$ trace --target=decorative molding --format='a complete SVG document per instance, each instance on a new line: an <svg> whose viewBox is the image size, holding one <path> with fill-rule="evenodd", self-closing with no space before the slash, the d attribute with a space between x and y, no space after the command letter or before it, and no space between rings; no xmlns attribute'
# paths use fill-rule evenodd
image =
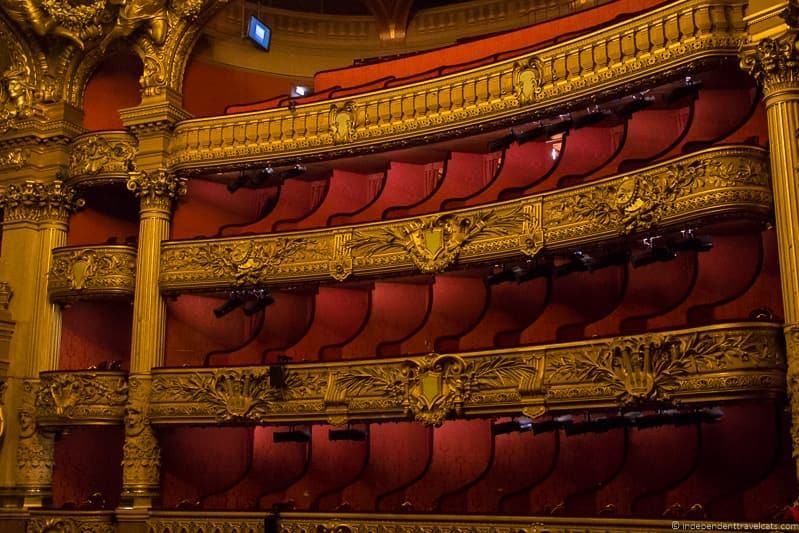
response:
<svg viewBox="0 0 799 533"><path fill-rule="evenodd" d="M174 201L187 194L186 179L177 177L166 169L162 168L151 172L130 172L127 184L128 189L140 198L142 210L151 210L170 211Z"/></svg>
<svg viewBox="0 0 799 533"><path fill-rule="evenodd" d="M4 209L4 223L17 222L30 222L35 223L49 221L66 222L71 213L85 205L85 201L77 196L75 189L59 180L47 182L32 181L28 180L20 184L10 184L0 191L0 208Z"/></svg>
<svg viewBox="0 0 799 533"><path fill-rule="evenodd" d="M709 149L640 170L580 186L510 201L432 215L338 228L244 237L165 242L162 248L160 282L162 291L173 292L228 289L237 287L285 282L341 280L351 276L373 276L387 273L440 272L455 265L475 263L562 250L641 232L704 221L710 217L733 213L762 219L772 210L767 153L757 147L729 146Z"/></svg>
<svg viewBox="0 0 799 533"><path fill-rule="evenodd" d="M19 170L25 166L30 156L30 150L26 148L11 148L0 152L0 171L11 170Z"/></svg>
<svg viewBox="0 0 799 533"><path fill-rule="evenodd" d="M163 368L154 370L149 416L154 424L247 424L327 421L336 425L356 420L414 419L428 425L438 425L448 417L523 414L534 417L550 412L580 409L703 403L778 395L784 390L785 358L779 326L769 323L744 323L561 344L493 351L321 364L315 363L285 365L283 372L284 387L276 388L269 381L269 367L217 368Z"/></svg>
<svg viewBox="0 0 799 533"><path fill-rule="evenodd" d="M135 289L136 249L131 246L117 245L58 248L53 250L52 266L48 276L48 293L53 301L67 301L79 299L118 297L132 297Z"/></svg>
<svg viewBox="0 0 799 533"><path fill-rule="evenodd" d="M126 131L113 131L88 134L77 137L70 145L69 182L73 184L119 182L125 182L129 176L129 172L133 170L135 156L137 151L137 140Z"/></svg>
<svg viewBox="0 0 799 533"><path fill-rule="evenodd" d="M19 428L19 438L16 450L17 476L17 486L26 492L33 494L44 494L49 493L52 479L52 472L54 461L54 435L43 432L38 426L36 420L36 400L39 385L37 380L29 379L22 382L22 402L17 412Z"/></svg>
<svg viewBox="0 0 799 533"><path fill-rule="evenodd" d="M248 113L187 120L178 124L174 132L169 166L177 172L239 168L288 161L330 158L436 141L584 107L620 94L626 94L683 75L704 62L735 58L746 37L743 15L745 2L691 0L674 3L580 37L529 54L450 75L338 99Z"/></svg>
<svg viewBox="0 0 799 533"><path fill-rule="evenodd" d="M130 497L135 498L148 497L158 493L160 482L161 450L151 424L148 401L151 390L151 382L149 377L137 377L131 376L128 381L128 401L125 411L124 423L125 429L125 438L123 448L123 497Z"/></svg>
<svg viewBox="0 0 799 533"><path fill-rule="evenodd" d="M45 372L40 375L40 384L36 399L36 413L37 423L41 426L58 426L88 424L120 424L124 418L128 392L126 373L121 372L99 371L83 371L79 372Z"/></svg>
<svg viewBox="0 0 799 533"><path fill-rule="evenodd" d="M71 511L33 510L27 524L26 533L116 533L117 527L113 520L113 513L108 511Z"/></svg>

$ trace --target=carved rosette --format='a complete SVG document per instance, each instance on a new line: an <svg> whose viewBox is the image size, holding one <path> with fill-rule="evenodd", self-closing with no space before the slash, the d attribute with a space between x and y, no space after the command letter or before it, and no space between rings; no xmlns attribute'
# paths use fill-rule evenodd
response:
<svg viewBox="0 0 799 533"><path fill-rule="evenodd" d="M634 172L567 189L484 206L412 218L338 228L258 236L171 242L163 243L160 270L160 286L163 291L226 290L240 286L302 281L341 280L356 276L377 276L389 273L438 272L460 265L537 256L543 252L559 252L633 233L677 231L689 224L732 213L765 220L771 214L772 198L766 151L758 148L737 146L710 149Z"/></svg>
<svg viewBox="0 0 799 533"><path fill-rule="evenodd" d="M85 204L84 200L78 197L75 189L58 180L50 182L26 181L24 183L7 185L0 193L0 208L4 208L4 223L21 221L37 223L42 222L58 222L65 223L68 219L70 214Z"/></svg>
<svg viewBox="0 0 799 533"><path fill-rule="evenodd" d="M41 374L39 388L36 399L37 423L41 426L51 426L86 424L119 424L124 418L127 399L127 383L125 374L120 372L98 372L49 372Z"/></svg>
<svg viewBox="0 0 799 533"><path fill-rule="evenodd" d="M53 262L48 278L48 292L54 301L64 301L94 297L133 296L135 286L136 249L130 246L112 245L75 248L62 248L53 250Z"/></svg>
<svg viewBox="0 0 799 533"><path fill-rule="evenodd" d="M126 187L140 199L142 210L171 211L173 202L187 194L186 179L177 177L166 169L160 169L150 172L130 172Z"/></svg>
<svg viewBox="0 0 799 533"><path fill-rule="evenodd" d="M643 404L666 405L713 402L780 395L784 389L785 358L777 325L753 323L715 326L663 333L510 350L426 356L335 365L311 364L285 365L285 386L277 390L270 387L267 368L252 367L231 369L191 368L154 370L150 415L154 423L275 423L324 421L339 425L355 420L413 419L435 426L449 417L510 414L542 415L547 409L553 412L577 409L618 407Z"/></svg>
<svg viewBox="0 0 799 533"><path fill-rule="evenodd" d="M43 432L38 426L36 420L36 408L35 403L38 390L38 383L34 380L26 380L23 384L23 395L21 405L17 413L20 433L16 452L17 468L17 484L25 493L38 494L48 493L50 489L54 459L54 442L53 435Z"/></svg>
<svg viewBox="0 0 799 533"><path fill-rule="evenodd" d="M79 136L72 142L70 154L69 173L71 183L83 182L99 183L119 181L127 181L129 173L133 169L137 146L135 138L126 132L104 132L100 134L94 134Z"/></svg>
<svg viewBox="0 0 799 533"><path fill-rule="evenodd" d="M791 29L781 36L774 38L766 38L743 47L741 53L741 68L755 79L763 87L766 98L775 92L784 89L795 88L799 86L799 54L797 50L799 31Z"/></svg>
<svg viewBox="0 0 799 533"><path fill-rule="evenodd" d="M150 378L136 377L131 376L128 383L128 401L125 411L124 423L125 429L125 439L123 447L123 497L149 497L158 493L160 478L161 453L157 438L150 423L149 412L149 398L151 387Z"/></svg>

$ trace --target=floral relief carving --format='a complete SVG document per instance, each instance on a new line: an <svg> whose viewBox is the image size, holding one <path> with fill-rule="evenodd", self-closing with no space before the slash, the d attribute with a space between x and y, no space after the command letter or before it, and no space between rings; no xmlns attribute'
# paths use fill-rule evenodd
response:
<svg viewBox="0 0 799 533"><path fill-rule="evenodd" d="M347 395L367 392L384 391L409 414L413 415L415 419L429 425L440 425L449 414L462 415L464 403L468 401L473 393L493 387L505 387L510 384L519 387L531 375L537 375L539 367L543 362L540 357L527 359L519 358L494 357L478 361L467 361L456 355L430 354L422 358L409 359L398 368L367 367L340 374L336 377L337 386Z"/></svg>
<svg viewBox="0 0 799 533"><path fill-rule="evenodd" d="M90 294L133 294L135 284L136 252L134 248L125 246L110 246L108 247L92 247L77 249L67 249L55 250L53 254L53 262L48 279L48 290L52 296L60 298Z"/></svg>
<svg viewBox="0 0 799 533"><path fill-rule="evenodd" d="M384 252L405 251L420 271L427 273L440 272L455 263L464 246L477 237L487 237L506 236L519 231L522 224L523 214L519 208L500 216L496 210L487 210L464 214L447 214L424 217L394 226L387 226L373 232L356 232L350 244L355 256L369 256Z"/></svg>
<svg viewBox="0 0 799 533"><path fill-rule="evenodd" d="M329 119L330 129L330 133L334 142L339 143L353 141L356 135L357 125L356 109L354 102L347 102L339 106L333 103L330 107Z"/></svg>
<svg viewBox="0 0 799 533"><path fill-rule="evenodd" d="M127 385L124 376L111 374L64 372L66 373L48 373L42 375L36 401L37 414L39 418L52 417L63 419L91 419L99 417L121 418L127 399Z"/></svg>
<svg viewBox="0 0 799 533"><path fill-rule="evenodd" d="M124 417L125 437L123 448L123 496L147 496L158 492L160 474L161 454L159 443L150 423L149 414L149 398L151 386L149 378L130 377L129 382L129 395Z"/></svg>
<svg viewBox="0 0 799 533"><path fill-rule="evenodd" d="M54 443L53 435L44 432L37 426L35 402L38 388L38 384L33 380L25 380L23 384L23 395L22 404L17 413L19 428L19 439L16 452L17 472L17 484L26 490L36 491L49 488L52 478Z"/></svg>
<svg viewBox="0 0 799 533"><path fill-rule="evenodd" d="M20 148L16 148L14 149L10 149L4 152L0 153L0 170L17 170L23 168L27 161L30 154L29 150Z"/></svg>
<svg viewBox="0 0 799 533"><path fill-rule="evenodd" d="M92 520L83 520L74 518L56 517L32 517L28 522L26 533L115 533L116 529L115 525L107 522Z"/></svg>
<svg viewBox="0 0 799 533"><path fill-rule="evenodd" d="M92 135L87 137L83 137L73 143L70 155L69 176L93 176L105 172L111 172L126 173L132 169L136 151L135 143L131 140L110 140L102 135Z"/></svg>

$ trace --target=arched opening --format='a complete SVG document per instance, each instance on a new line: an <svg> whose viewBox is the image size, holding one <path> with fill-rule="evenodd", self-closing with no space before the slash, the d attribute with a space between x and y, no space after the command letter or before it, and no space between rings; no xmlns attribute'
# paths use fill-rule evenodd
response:
<svg viewBox="0 0 799 533"><path fill-rule="evenodd" d="M101 62L89 80L85 90L83 103L84 111L83 126L92 131L124 128L119 113L120 109L137 106L141 100L141 93L139 83L139 79L143 71L143 66L138 56L134 52L126 51L113 54Z"/></svg>

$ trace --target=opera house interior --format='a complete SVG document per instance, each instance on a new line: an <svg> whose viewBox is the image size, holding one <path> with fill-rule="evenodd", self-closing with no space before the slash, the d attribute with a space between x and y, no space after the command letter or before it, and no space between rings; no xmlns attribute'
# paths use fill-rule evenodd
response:
<svg viewBox="0 0 799 533"><path fill-rule="evenodd" d="M0 0L0 533L610 533L664 531L799 531L799 2L795 0Z"/></svg>

